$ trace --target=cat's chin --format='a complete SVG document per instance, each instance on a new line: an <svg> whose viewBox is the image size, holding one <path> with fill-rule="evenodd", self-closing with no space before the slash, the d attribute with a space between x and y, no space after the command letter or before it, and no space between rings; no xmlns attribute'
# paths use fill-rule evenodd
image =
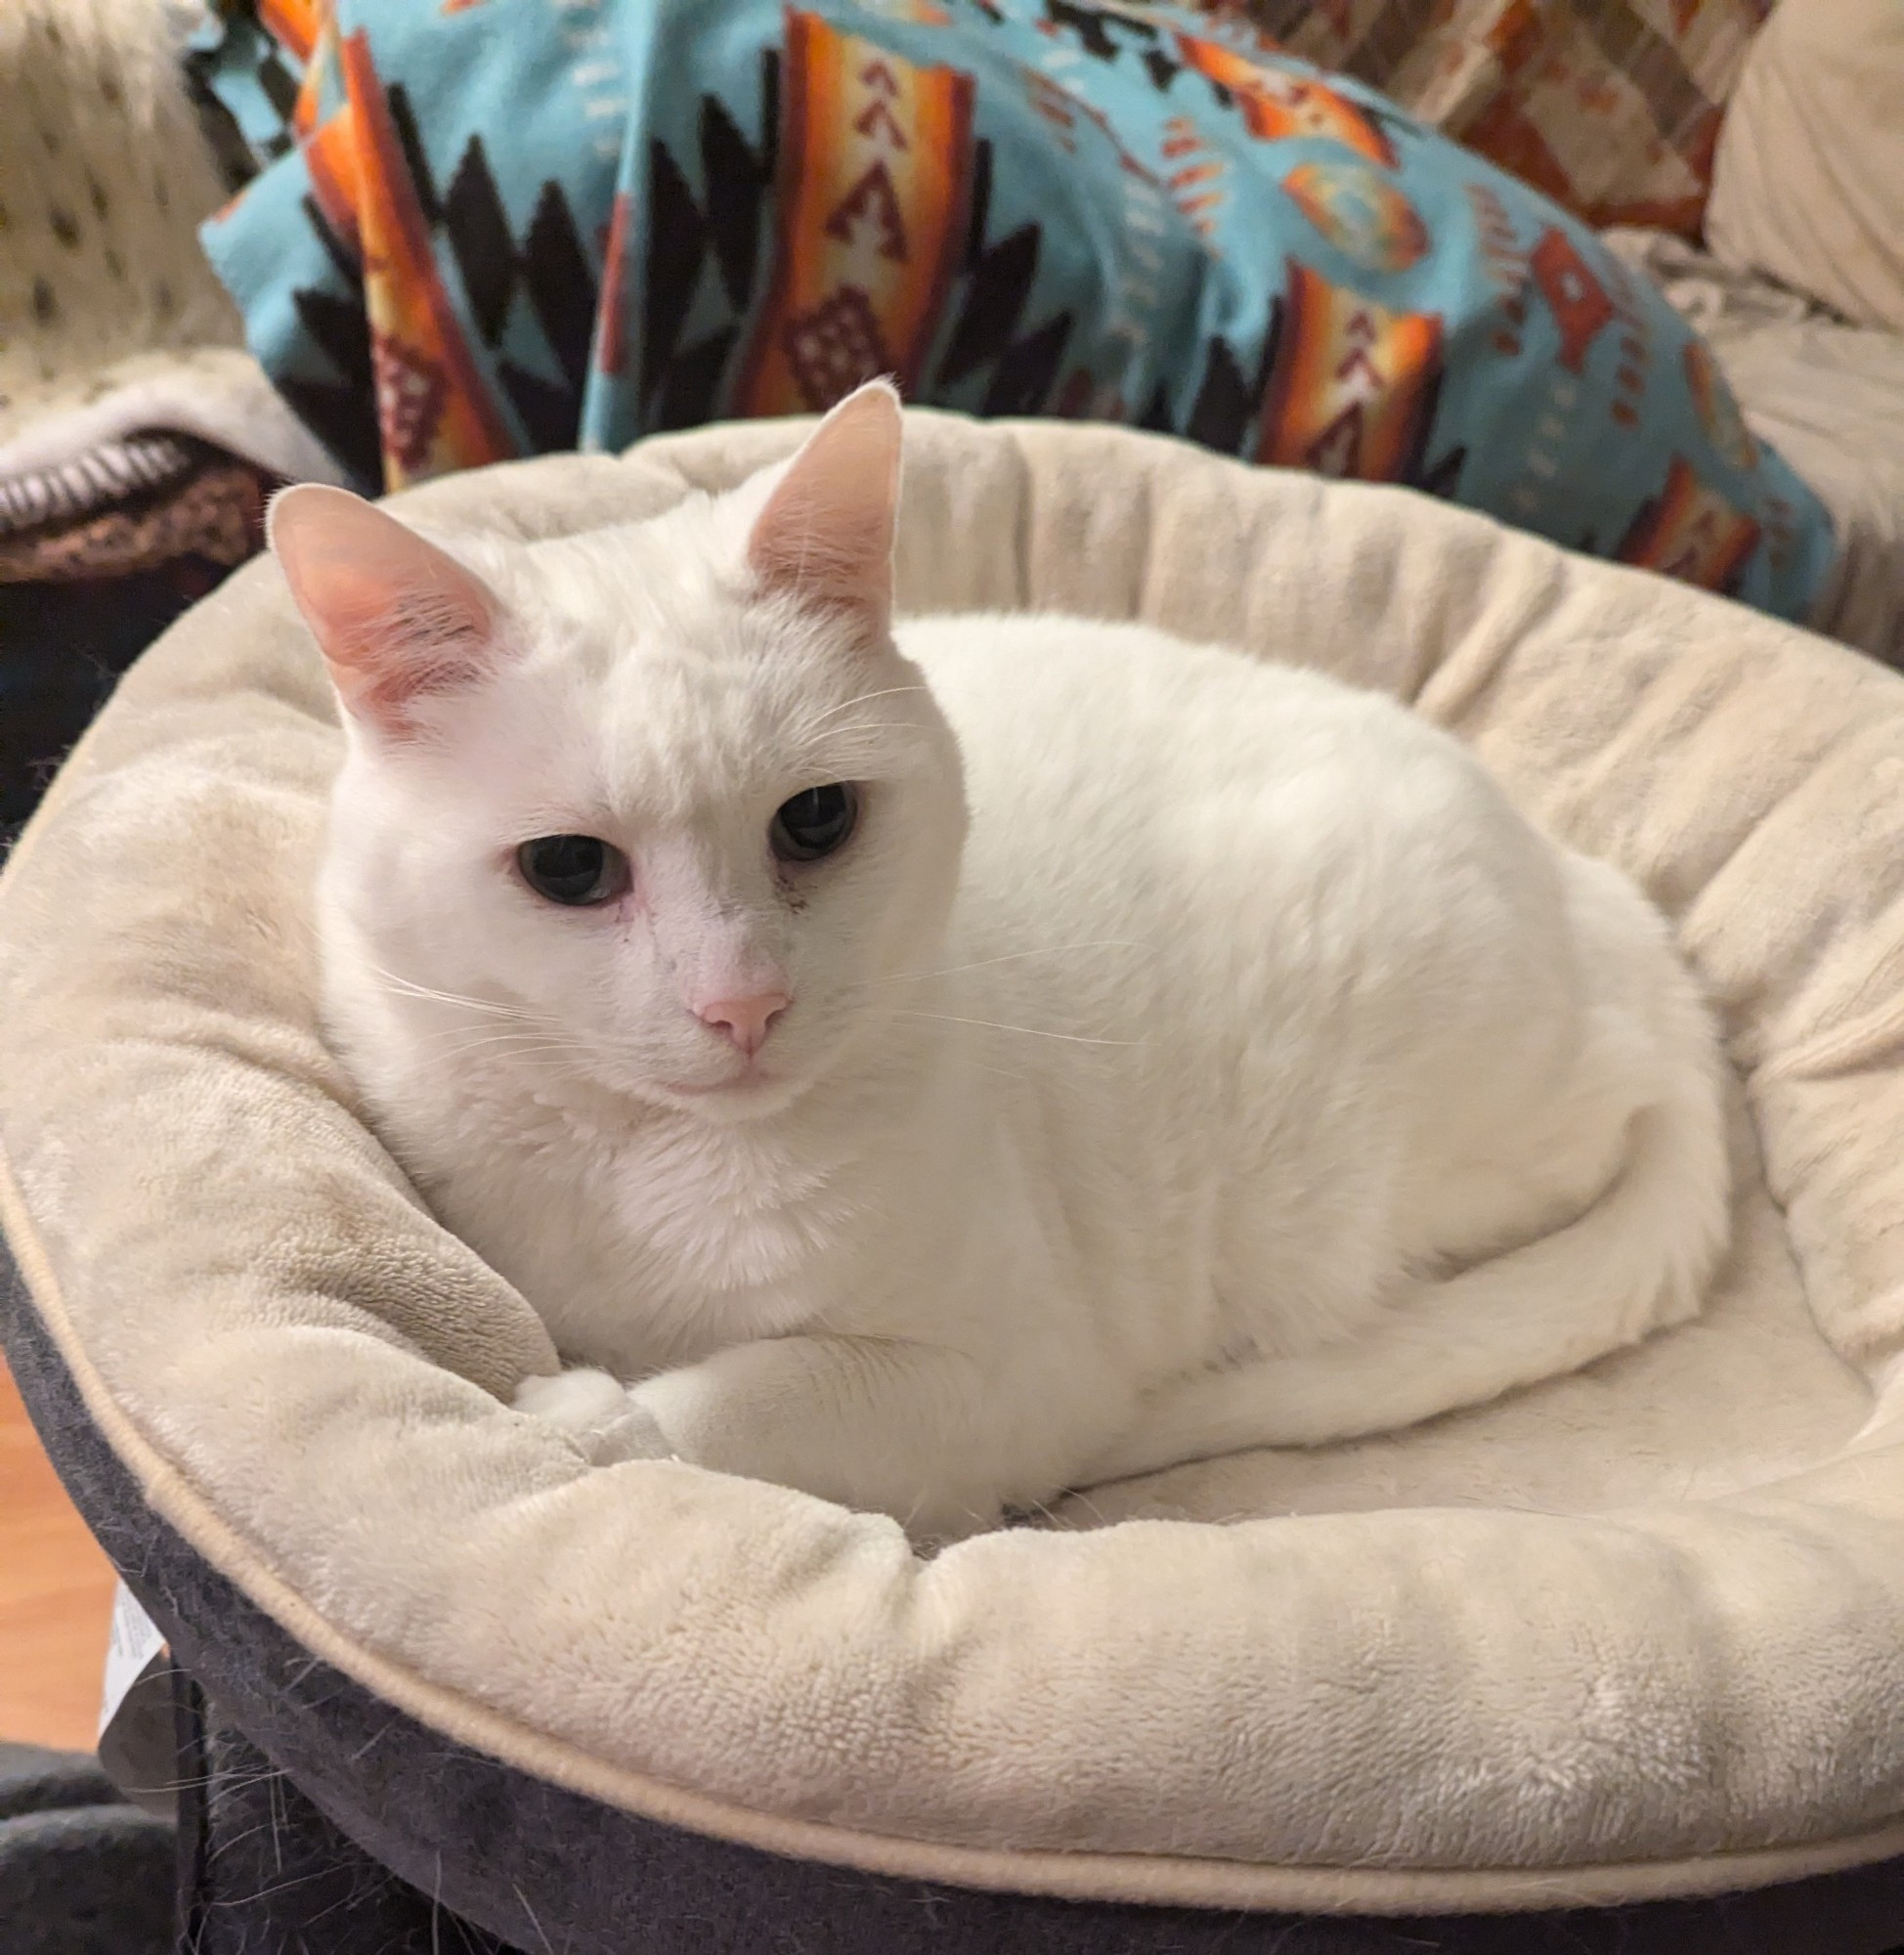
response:
<svg viewBox="0 0 1904 1955"><path fill-rule="evenodd" d="M800 1097L809 1082L803 1078L750 1070L722 1081L703 1083L647 1082L645 1097L670 1109L686 1112L716 1124L734 1124L772 1115L784 1109Z"/></svg>

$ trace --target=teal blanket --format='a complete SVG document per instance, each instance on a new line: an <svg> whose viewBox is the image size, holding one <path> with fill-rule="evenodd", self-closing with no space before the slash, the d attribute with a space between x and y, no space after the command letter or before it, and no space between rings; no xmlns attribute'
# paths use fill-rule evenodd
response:
<svg viewBox="0 0 1904 1955"><path fill-rule="evenodd" d="M276 384L350 469L381 487L537 450L620 447L642 434L721 417L820 410L874 372L896 374L909 399L975 413L1085 415L1167 431L1254 461L1417 487L1584 550L1672 574L1791 618L1805 615L1835 552L1823 505L1745 425L1709 351L1655 291L1556 205L1349 80L1320 73L1233 22L1180 8L1013 0L267 0L262 18L233 17L201 57L267 166L204 235Z"/></svg>

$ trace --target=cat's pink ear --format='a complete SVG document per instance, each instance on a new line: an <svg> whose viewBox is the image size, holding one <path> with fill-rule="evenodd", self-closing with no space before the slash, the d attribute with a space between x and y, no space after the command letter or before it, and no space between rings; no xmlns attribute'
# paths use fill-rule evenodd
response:
<svg viewBox="0 0 1904 1955"><path fill-rule="evenodd" d="M494 669L499 613L497 599L478 576L375 506L339 488L301 484L279 494L270 506L266 533L299 609L316 637L344 705L353 715L399 738L412 730L411 708L423 696L450 692L474 683Z"/></svg>
<svg viewBox="0 0 1904 1955"><path fill-rule="evenodd" d="M761 590L850 613L881 639L888 630L892 592L892 550L898 496L901 427L899 396L889 381L867 382L831 411L786 467L755 522L748 543L748 561Z"/></svg>

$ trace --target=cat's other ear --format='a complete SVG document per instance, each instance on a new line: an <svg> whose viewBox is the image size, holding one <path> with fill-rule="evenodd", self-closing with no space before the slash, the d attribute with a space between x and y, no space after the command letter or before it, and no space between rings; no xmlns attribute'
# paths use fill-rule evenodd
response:
<svg viewBox="0 0 1904 1955"><path fill-rule="evenodd" d="M286 488L270 504L266 533L299 610L316 637L343 704L353 716L399 739L415 731L411 710L420 698L457 690L483 678L495 666L500 606L477 575L380 509L344 490L314 484Z"/></svg>
<svg viewBox="0 0 1904 1955"><path fill-rule="evenodd" d="M748 541L747 561L761 591L842 611L862 624L871 637L884 640L889 628L892 594L892 553L899 486L901 420L899 394L889 381L868 382L835 407L783 469L756 519Z"/></svg>

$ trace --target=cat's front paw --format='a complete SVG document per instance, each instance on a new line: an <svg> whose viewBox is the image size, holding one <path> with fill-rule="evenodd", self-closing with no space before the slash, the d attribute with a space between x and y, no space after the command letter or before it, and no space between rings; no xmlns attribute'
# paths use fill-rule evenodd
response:
<svg viewBox="0 0 1904 1955"><path fill-rule="evenodd" d="M603 1370L578 1368L555 1374L529 1377L519 1385L512 1402L513 1410L550 1421L575 1440L591 1464L609 1464L627 1459L671 1457L672 1450L652 1414L634 1401L627 1387Z"/></svg>

